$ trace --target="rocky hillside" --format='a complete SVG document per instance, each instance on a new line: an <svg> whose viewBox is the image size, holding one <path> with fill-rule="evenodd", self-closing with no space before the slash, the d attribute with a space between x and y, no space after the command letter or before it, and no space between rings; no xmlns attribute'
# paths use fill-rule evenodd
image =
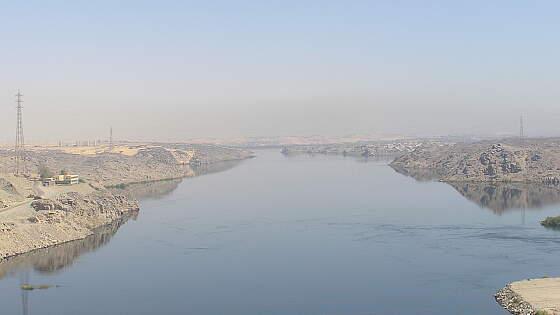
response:
<svg viewBox="0 0 560 315"><path fill-rule="evenodd" d="M300 145L286 146L282 148L282 154L287 155L312 154L325 154L351 156L369 158L373 158L383 156L398 156L404 153L410 152L417 148L422 143L418 141L387 141L385 142L363 143L344 143L315 145Z"/></svg>
<svg viewBox="0 0 560 315"><path fill-rule="evenodd" d="M138 189L140 194L151 194L159 189L171 191L178 185L178 178L226 169L233 166L241 160L252 157L251 151L208 145L166 144L149 144L112 147L67 147L53 148L35 147L26 152L26 162L27 170L24 175L10 175L14 165L13 151L8 150L0 151L0 260L39 249L83 239L93 233L98 228L119 220L138 210L138 204L133 195L127 197L119 194L118 189L108 190L107 187L120 188L135 183L160 183ZM57 174L63 170L69 173L78 174L85 183L42 187L41 183L31 179L39 179L39 172L48 177Z"/></svg>
<svg viewBox="0 0 560 315"><path fill-rule="evenodd" d="M64 193L53 199L39 199L32 202L31 207L36 211L30 216L0 222L0 260L9 257L34 250L64 243L75 240L82 239L93 234L96 229L121 219L126 213L138 211L138 203L123 196L113 194L103 189L83 195L75 192Z"/></svg>
<svg viewBox="0 0 560 315"><path fill-rule="evenodd" d="M97 182L105 186L109 186L176 178L196 175L192 168L224 161L240 160L252 157L252 152L245 150L208 145L168 144L150 144L148 145L131 145L128 149L135 154L123 154L115 152L102 152L94 154L74 154L61 150L31 150L27 152L28 159L27 166L30 173L37 173L39 166L44 166L55 173L65 170L70 173L79 174L82 179ZM0 151L0 166L7 170L13 169L13 151Z"/></svg>
<svg viewBox="0 0 560 315"><path fill-rule="evenodd" d="M135 219L137 214L135 211L127 213L117 220L96 230L93 234L83 239L65 243L52 247L37 250L24 254L12 257L4 260L0 260L0 280L12 272L24 268L33 268L36 272L49 274L63 269L75 263L82 254L93 251L109 242L116 233L120 226L130 219Z"/></svg>
<svg viewBox="0 0 560 315"><path fill-rule="evenodd" d="M441 181L452 182L533 182L552 184L560 184L560 139L540 139L536 140L489 142L425 145L419 147L413 151L396 158L390 165L401 172L407 171L413 173L420 169L428 170Z"/></svg>
<svg viewBox="0 0 560 315"><path fill-rule="evenodd" d="M20 193L15 187L8 179L4 178L0 178L0 209L4 208L13 203L18 202L23 200L23 197Z"/></svg>

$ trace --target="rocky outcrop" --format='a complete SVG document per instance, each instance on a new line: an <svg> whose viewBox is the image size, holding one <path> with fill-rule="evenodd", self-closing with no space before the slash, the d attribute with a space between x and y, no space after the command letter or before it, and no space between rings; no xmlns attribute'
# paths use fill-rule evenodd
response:
<svg viewBox="0 0 560 315"><path fill-rule="evenodd" d="M47 199L39 199L37 200L36 200L31 203L31 207L37 211L46 210L63 210L65 209L63 205L59 202Z"/></svg>
<svg viewBox="0 0 560 315"><path fill-rule="evenodd" d="M18 191L16 187L11 181L6 178L0 177L0 209L7 207L11 204L22 201L24 199L20 192Z"/></svg>
<svg viewBox="0 0 560 315"><path fill-rule="evenodd" d="M95 229L120 219L128 213L139 210L137 201L109 191L106 187L125 187L130 184L166 181L165 189L170 191L179 184L175 179L190 176L195 176L203 172L225 169L237 162L232 162L252 157L252 151L208 145L171 144L151 143L139 145L120 146L118 150L110 149L92 152L55 150L51 148L40 149L26 152L28 169L32 170L41 165L55 172L62 170L80 175L80 180L85 180L88 184L59 187L41 187L39 183L29 179L37 174L26 174L22 176L9 175L9 180L0 177L0 207L10 206L3 214L0 223L0 260L31 251L82 239L92 234ZM6 168L13 167L13 152L0 149L0 165ZM150 194L150 189L145 189L145 194ZM49 199L39 197L48 195Z"/></svg>
<svg viewBox="0 0 560 315"><path fill-rule="evenodd" d="M74 192L61 194L54 200L43 199L34 201L36 211L34 215L17 220L0 222L0 260L6 258L34 250L85 238L94 233L95 229L120 219L127 213L138 211L138 203L123 196L115 195L107 191L100 191L84 195Z"/></svg>
<svg viewBox="0 0 560 315"><path fill-rule="evenodd" d="M224 161L241 160L254 156L252 152L246 150L209 145L171 144L154 143L142 145L132 145L127 147L136 154L129 155L112 152L103 152L96 154L72 154L57 150L29 151L27 153L29 170L34 171L41 165L47 167L56 174L61 170L77 174L86 181L99 183L105 186L114 186L126 184L194 176L193 167L202 165L206 165ZM0 164L7 168L13 167L13 152L5 150L0 150ZM0 195L2 192L2 185L0 181Z"/></svg>
<svg viewBox="0 0 560 315"><path fill-rule="evenodd" d="M424 145L411 152L395 159L391 164L395 168L400 170L405 169L412 173L414 169L427 169L438 175L438 180L449 182L522 182L560 184L560 139L540 139L538 140L527 140L522 142L510 140L497 143L488 142L468 143L460 143L452 145Z"/></svg>
<svg viewBox="0 0 560 315"><path fill-rule="evenodd" d="M395 157L407 152L411 152L420 145L420 142L414 141L384 141L386 142L366 143L341 143L333 144L311 145L296 145L283 147L281 151L285 156L306 154L311 155L318 154L352 156L365 158L386 157Z"/></svg>
<svg viewBox="0 0 560 315"><path fill-rule="evenodd" d="M25 268L31 268L37 272L50 274L63 269L75 263L82 254L92 251L108 243L119 228L123 224L127 221L136 217L137 212L132 211L126 213L120 218L95 230L93 234L83 239L69 242L47 248L44 248L20 255L8 258L0 261L0 280L12 272Z"/></svg>
<svg viewBox="0 0 560 315"><path fill-rule="evenodd" d="M19 194L13 184L5 179L4 178L0 178L0 190L5 191L3 192L10 194L17 195Z"/></svg>

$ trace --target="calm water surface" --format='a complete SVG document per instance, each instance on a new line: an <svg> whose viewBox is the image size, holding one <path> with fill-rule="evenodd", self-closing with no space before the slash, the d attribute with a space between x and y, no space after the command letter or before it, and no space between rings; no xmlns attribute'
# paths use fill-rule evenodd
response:
<svg viewBox="0 0 560 315"><path fill-rule="evenodd" d="M319 156L285 157L274 151L258 151L258 158L245 161L230 169L182 181L165 182L136 189L141 201L141 212L122 225L116 224L85 240L19 257L0 265L0 314L244 314L506 314L492 299L492 294L508 282L528 278L559 275L560 233L541 228L537 223L546 216L560 214L558 193L547 188L517 187L453 186L442 183L418 181L395 172L383 162L363 162L351 158ZM18 285L27 279L32 284L50 284L62 287L21 293Z"/></svg>

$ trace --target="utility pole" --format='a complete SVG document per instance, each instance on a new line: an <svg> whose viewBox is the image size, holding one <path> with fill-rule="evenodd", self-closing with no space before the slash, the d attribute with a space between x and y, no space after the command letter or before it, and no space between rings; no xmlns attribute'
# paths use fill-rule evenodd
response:
<svg viewBox="0 0 560 315"><path fill-rule="evenodd" d="M523 140L525 136L524 134L523 117L521 114L520 119L520 139Z"/></svg>
<svg viewBox="0 0 560 315"><path fill-rule="evenodd" d="M17 120L16 127L15 157L15 167L14 172L16 175L21 173L25 173L26 171L25 150L24 145L25 147L23 128L22 118L23 100L23 94L18 90L16 97Z"/></svg>
<svg viewBox="0 0 560 315"><path fill-rule="evenodd" d="M111 125L110 127L110 134L109 143L110 149L112 152L113 148L113 130Z"/></svg>

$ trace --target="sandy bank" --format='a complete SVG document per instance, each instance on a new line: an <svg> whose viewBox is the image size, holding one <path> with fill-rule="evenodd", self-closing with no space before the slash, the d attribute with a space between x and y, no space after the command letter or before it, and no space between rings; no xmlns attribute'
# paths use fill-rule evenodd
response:
<svg viewBox="0 0 560 315"><path fill-rule="evenodd" d="M541 279L533 279L514 282L502 289L495 294L496 301L503 307L511 313L527 315L537 314L560 315L560 278L543 278Z"/></svg>

